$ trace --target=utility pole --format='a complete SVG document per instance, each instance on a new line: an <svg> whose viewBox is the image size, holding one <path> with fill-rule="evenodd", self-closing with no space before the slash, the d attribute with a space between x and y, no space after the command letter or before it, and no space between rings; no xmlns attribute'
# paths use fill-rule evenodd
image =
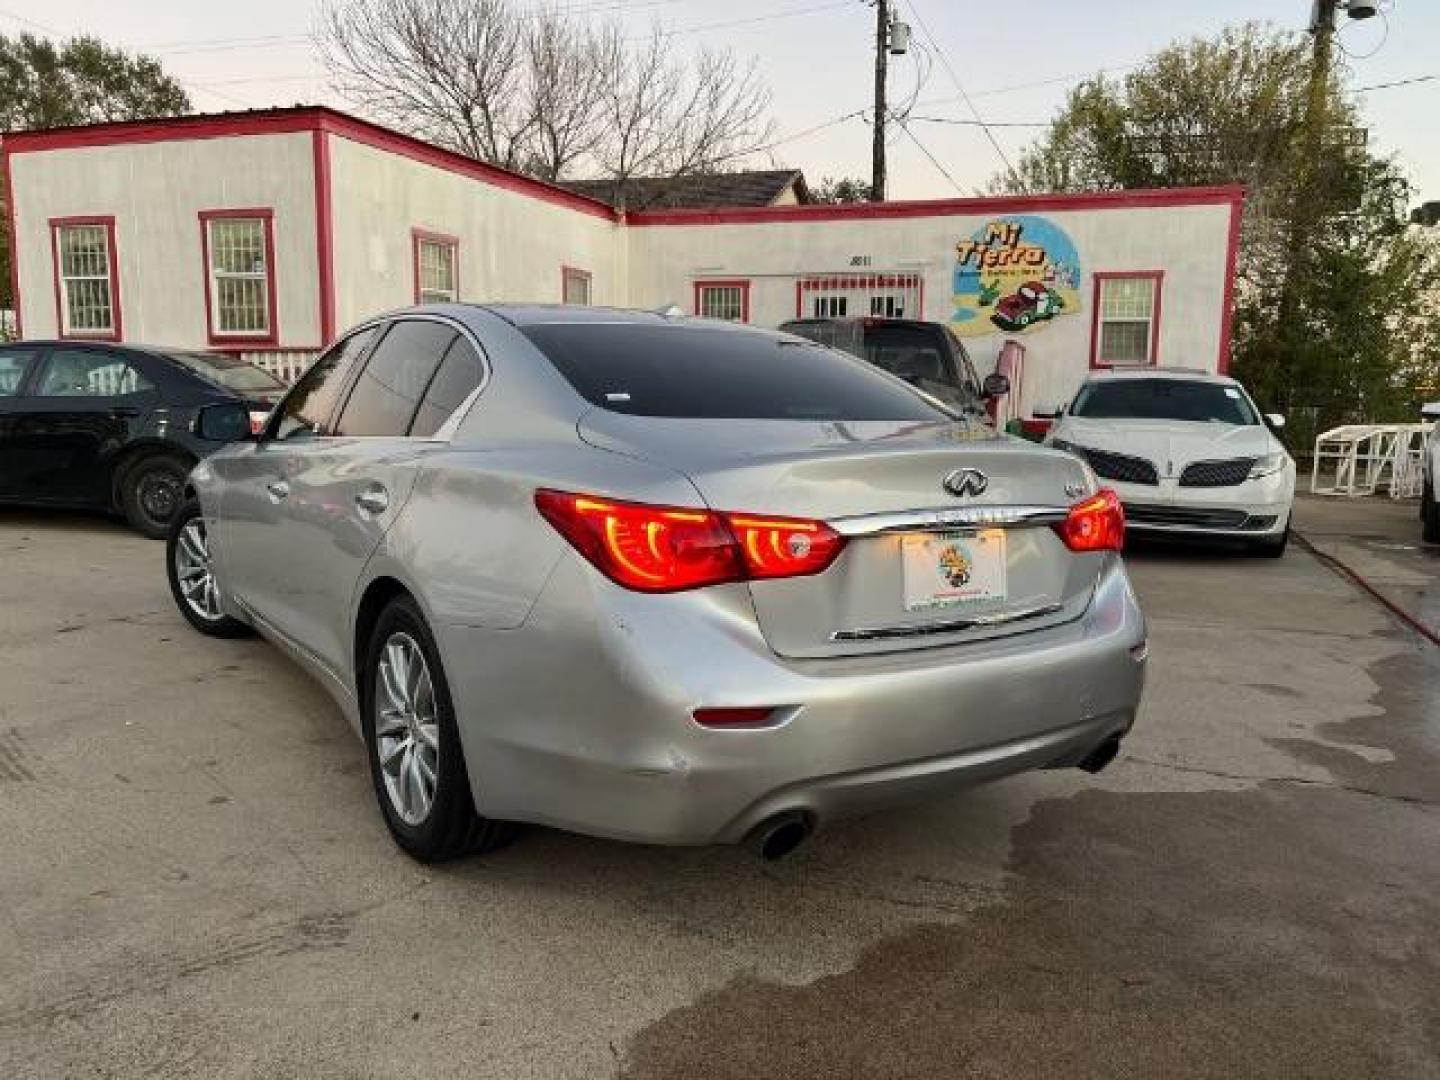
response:
<svg viewBox="0 0 1440 1080"><path fill-rule="evenodd" d="M874 0L876 12L875 64L871 200L878 202L885 200L887 183L886 166L886 130L887 108L886 96L888 63L890 19L889 0Z"/></svg>

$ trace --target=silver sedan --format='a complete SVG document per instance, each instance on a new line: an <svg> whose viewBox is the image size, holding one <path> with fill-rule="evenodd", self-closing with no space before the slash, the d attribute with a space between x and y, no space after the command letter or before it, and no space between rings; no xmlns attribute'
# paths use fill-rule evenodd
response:
<svg viewBox="0 0 1440 1080"><path fill-rule="evenodd" d="M1077 458L996 434L983 418L982 388L954 411L861 360L779 332L646 313L558 307L442 305L387 315L355 329L318 359L254 438L226 405L200 415L206 435L236 440L194 470L167 549L170 586L182 613L201 632L223 636L258 630L314 674L365 740L380 808L398 844L420 860L435 860L502 844L519 821L656 844L745 842L776 858L830 819L1037 767L1104 767L1134 721L1144 678L1146 630L1120 558L1124 520L1117 500Z"/></svg>

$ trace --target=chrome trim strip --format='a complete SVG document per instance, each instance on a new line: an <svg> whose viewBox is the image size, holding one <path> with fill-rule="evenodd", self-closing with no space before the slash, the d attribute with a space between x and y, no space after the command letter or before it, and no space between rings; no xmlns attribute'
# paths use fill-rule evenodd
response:
<svg viewBox="0 0 1440 1080"><path fill-rule="evenodd" d="M1064 604L1052 603L1013 611L978 615L936 623L904 625L874 628L859 628L835 631L828 637L831 642L867 641L928 636L954 632L977 627L996 626L1043 617L1063 610Z"/></svg>
<svg viewBox="0 0 1440 1080"><path fill-rule="evenodd" d="M829 519L827 523L843 536L853 537L902 532L942 531L987 528L1019 528L1055 524L1066 519L1068 507L1041 505L996 505L953 508L921 509Z"/></svg>

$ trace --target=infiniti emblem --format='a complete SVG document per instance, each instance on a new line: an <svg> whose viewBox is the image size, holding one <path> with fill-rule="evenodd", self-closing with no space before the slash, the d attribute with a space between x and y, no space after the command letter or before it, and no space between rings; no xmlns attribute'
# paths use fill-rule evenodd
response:
<svg viewBox="0 0 1440 1080"><path fill-rule="evenodd" d="M988 478L982 471L972 468L964 468L952 471L943 479L943 487L949 493L957 497L974 497L983 494L988 488Z"/></svg>

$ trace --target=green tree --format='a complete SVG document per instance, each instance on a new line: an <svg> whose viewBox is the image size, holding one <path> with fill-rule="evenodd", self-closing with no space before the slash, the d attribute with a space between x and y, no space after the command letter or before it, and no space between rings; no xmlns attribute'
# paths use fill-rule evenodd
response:
<svg viewBox="0 0 1440 1080"><path fill-rule="evenodd" d="M871 201L871 186L868 180L861 178L844 177L838 178L825 177L811 189L812 202L823 204L853 204Z"/></svg>
<svg viewBox="0 0 1440 1080"><path fill-rule="evenodd" d="M183 114L191 110L189 99L180 84L164 72L156 60L109 47L94 37L80 36L60 43L28 34L13 37L0 35L0 130L12 131ZM0 244L0 308L9 308L14 301L10 294L10 238L6 234Z"/></svg>
<svg viewBox="0 0 1440 1080"><path fill-rule="evenodd" d="M1436 248L1405 224L1409 187L1396 165L1367 151L1359 110L1338 79L1329 80L1326 129L1319 134L1320 160L1306 168L1307 98L1312 61L1308 38L1249 23L1211 38L1180 42L1160 52L1122 79L1095 78L1075 88L1044 134L1026 151L1017 167L1018 183L1032 191L1167 187L1243 183L1247 191L1237 283L1233 368L1266 408L1296 414L1290 438L1295 449L1305 449L1315 429L1362 418L1409 417L1420 387L1434 372L1433 318L1418 301L1437 278ZM992 181L992 190L1012 190L1017 180L1005 174Z"/></svg>

